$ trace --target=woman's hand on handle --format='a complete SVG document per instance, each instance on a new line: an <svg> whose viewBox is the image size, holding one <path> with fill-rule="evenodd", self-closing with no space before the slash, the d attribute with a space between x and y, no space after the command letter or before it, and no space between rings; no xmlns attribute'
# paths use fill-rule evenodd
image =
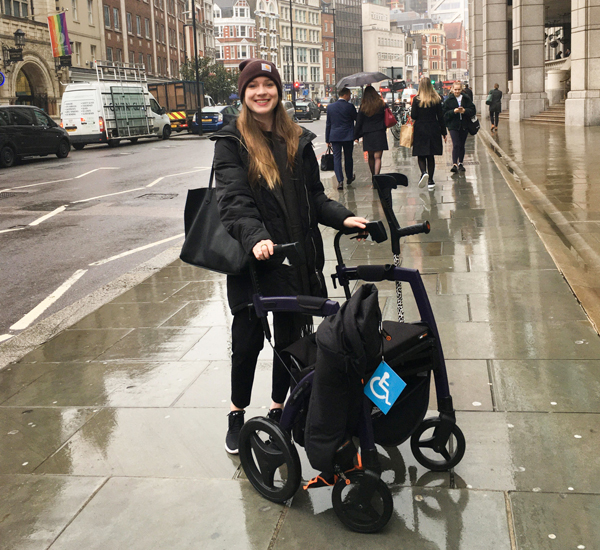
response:
<svg viewBox="0 0 600 550"><path fill-rule="evenodd" d="M274 244L271 240L267 239L268 240L261 240L253 247L252 251L254 255L257 260L266 260L270 258L273 254L273 250Z"/></svg>
<svg viewBox="0 0 600 550"><path fill-rule="evenodd" d="M362 217L350 216L345 219L343 223L344 227L351 228L365 229L368 222L368 220Z"/></svg>

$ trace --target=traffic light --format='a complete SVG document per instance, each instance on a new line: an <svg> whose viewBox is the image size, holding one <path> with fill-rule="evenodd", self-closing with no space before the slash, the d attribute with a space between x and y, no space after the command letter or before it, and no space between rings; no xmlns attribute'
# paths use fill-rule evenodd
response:
<svg viewBox="0 0 600 550"><path fill-rule="evenodd" d="M300 87L300 83L298 82L294 82L294 87L295 89L299 89Z"/></svg>
<svg viewBox="0 0 600 550"><path fill-rule="evenodd" d="M432 86L433 85L435 85L435 81L433 78L431 81Z"/></svg>

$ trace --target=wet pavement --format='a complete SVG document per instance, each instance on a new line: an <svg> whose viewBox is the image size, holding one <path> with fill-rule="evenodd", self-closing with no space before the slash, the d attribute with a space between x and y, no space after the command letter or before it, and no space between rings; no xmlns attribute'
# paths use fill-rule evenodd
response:
<svg viewBox="0 0 600 550"><path fill-rule="evenodd" d="M415 461L408 444L380 450L384 481L392 488L395 513L386 528L375 536L349 532L337 519L331 505L331 489L300 490L287 507L264 500L247 482L236 457L228 456L223 447L229 400L230 319L223 277L175 261L0 371L0 548L9 550L154 549L222 549L389 548L473 550L597 549L600 541L600 423L600 339L577 297L591 317L600 302L594 300L593 254L598 227L598 190L593 187L593 160L560 176L560 159L556 158L554 183L549 183L549 166L559 151L548 147L548 163L534 156L545 148L523 123L518 129L501 128L496 143L515 158L516 171L506 158L492 152L504 172L507 164L525 187L515 194L491 156L485 139L467 140L466 174L452 175L449 155L438 157L435 192L417 189L418 169L408 150L395 146L385 153L383 170L407 173L411 187L394 192L394 204L401 226L430 219L432 233L408 238L403 247L403 265L421 270L437 321L448 366L457 419L468 443L465 456L452 473L431 473ZM357 182L340 194L332 188L329 174L323 176L329 192L361 216L383 219L361 151L355 150ZM344 247L348 264L392 262L389 244L347 242ZM246 416L264 415L269 401L270 355L266 349L261 353L253 400ZM534 209L541 206L530 180L567 222L541 225ZM385 318L394 319L396 308L394 286L384 283L378 285ZM407 320L418 320L415 306L405 287ZM331 259L334 231L325 229L326 256ZM303 479L315 475L300 449ZM578 257L564 265L567 252ZM548 245L559 240L565 250ZM537 173L545 166L546 179ZM330 295L341 298L339 288Z"/></svg>

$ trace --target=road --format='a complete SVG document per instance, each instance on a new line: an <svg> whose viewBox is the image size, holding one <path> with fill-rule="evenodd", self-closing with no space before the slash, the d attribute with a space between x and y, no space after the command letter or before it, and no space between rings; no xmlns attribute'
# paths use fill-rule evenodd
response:
<svg viewBox="0 0 600 550"><path fill-rule="evenodd" d="M188 135L175 137L167 141L149 140L131 144L125 141L120 147L92 146L80 151L72 151L67 159L60 160L53 156L28 160L13 168L0 170L0 298L2 306L0 318L0 341L10 338L35 323L84 297L171 247L183 243L183 212L187 190L208 185L214 146L212 141ZM325 118L304 125L318 135L315 140L317 156L324 152Z"/></svg>

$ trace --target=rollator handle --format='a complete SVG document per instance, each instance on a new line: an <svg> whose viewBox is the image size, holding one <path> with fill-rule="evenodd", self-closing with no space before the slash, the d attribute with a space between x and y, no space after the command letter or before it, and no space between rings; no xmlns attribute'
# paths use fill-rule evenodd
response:
<svg viewBox="0 0 600 550"><path fill-rule="evenodd" d="M384 225L382 221L379 220L366 223L366 229L354 228L343 228L341 233L345 235L351 235L358 234L358 236L352 238L361 238L361 233L367 232L371 237L374 242L379 243L383 242L387 240L387 233Z"/></svg>
<svg viewBox="0 0 600 550"><path fill-rule="evenodd" d="M422 233L426 234L430 233L430 225L429 221L425 221L425 222L402 228L399 229L398 234L399 238Z"/></svg>

